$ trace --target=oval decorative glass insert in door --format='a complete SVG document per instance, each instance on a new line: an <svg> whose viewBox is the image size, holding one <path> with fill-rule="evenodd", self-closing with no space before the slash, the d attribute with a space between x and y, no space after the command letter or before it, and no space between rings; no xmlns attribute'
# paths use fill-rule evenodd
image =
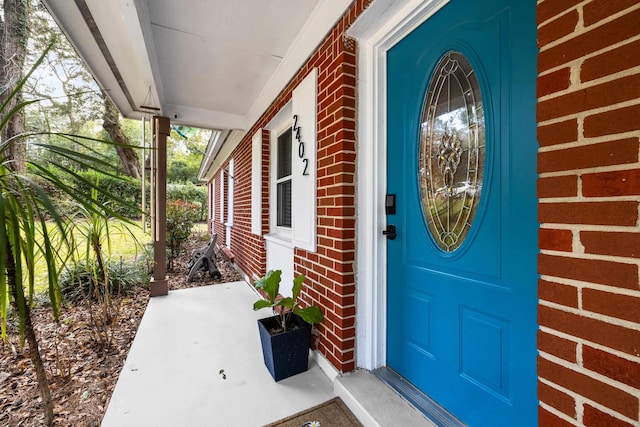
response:
<svg viewBox="0 0 640 427"><path fill-rule="evenodd" d="M443 252L453 252L461 245L469 232L476 213L481 195L485 161L485 124L482 97L475 72L468 60L459 52L452 51L445 54L438 63L429 83L422 110L419 151L419 171L418 175L423 211L428 228L434 242Z"/></svg>

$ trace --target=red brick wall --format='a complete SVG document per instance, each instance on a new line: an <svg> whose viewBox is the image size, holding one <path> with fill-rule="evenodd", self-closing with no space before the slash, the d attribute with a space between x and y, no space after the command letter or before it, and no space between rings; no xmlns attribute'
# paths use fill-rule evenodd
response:
<svg viewBox="0 0 640 427"><path fill-rule="evenodd" d="M268 206L270 177L269 173L270 157L270 132L263 128L262 135L262 181L261 198L263 207L262 210L262 234L267 234L270 229L270 218ZM266 260L265 263L257 276L262 277L266 272Z"/></svg>
<svg viewBox="0 0 640 427"><path fill-rule="evenodd" d="M266 261L266 254L264 250L264 239L252 233L251 227L252 212L251 208L252 188L252 147L251 134L248 140L243 141L233 153L234 163L234 211L233 226L231 230L231 247L237 267L251 278L251 272L261 275L265 271ZM263 151L263 165L265 165L265 155ZM268 173L266 181L268 189Z"/></svg>
<svg viewBox="0 0 640 427"><path fill-rule="evenodd" d="M538 105L537 112L539 141L538 172L539 219L541 226L539 236L540 256L538 361L540 412L540 425L631 426L640 424L640 288L639 284L640 240L639 204L640 200L640 4L637 0L564 0L542 0L537 7L539 52Z"/></svg>
<svg viewBox="0 0 640 427"><path fill-rule="evenodd" d="M233 153L235 174L234 222L231 247L237 264L250 279L265 274L266 258L263 238L251 234L251 151L252 137L259 128L264 129L271 120L291 99L293 89L304 79L311 69L318 67L317 166L317 251L313 253L295 248L294 259L295 274L303 274L307 277L303 298L306 302L322 306L326 319L318 326L319 336L317 347L339 371L355 370L355 172L356 62L355 41L345 38L345 31L370 1L356 0L350 9L329 34L245 137ZM263 131L262 169L263 233L269 233L269 132ZM214 229L219 230L219 195L217 195ZM219 173L214 177L219 181Z"/></svg>
<svg viewBox="0 0 640 427"><path fill-rule="evenodd" d="M251 232L251 213L252 143L251 138L245 138L229 158L227 158L212 178L217 181L214 189L215 209L212 213L212 228L218 235L218 246L225 245L226 229L225 223L228 219L228 181L227 174L221 170L228 170L230 158L234 158L234 223L231 229L231 248L236 266L252 280L266 274L266 261L265 242L263 238ZM267 234L269 230L269 212L268 208L269 192L269 166L270 162L269 137L269 132L265 129L262 134L262 198L263 202L262 217L262 235ZM224 221L220 220L220 179L224 179Z"/></svg>
<svg viewBox="0 0 640 427"><path fill-rule="evenodd" d="M313 303L322 306L326 319L319 328L320 338L318 348L341 372L355 369L355 127L355 108L356 64L355 42L343 38L345 26L343 21L321 47L320 53L315 55L316 65L319 69L318 78L318 91L317 214L318 218L317 241L317 253L312 253L299 249L295 250L294 261L297 273L305 274L312 285L307 291L307 295Z"/></svg>

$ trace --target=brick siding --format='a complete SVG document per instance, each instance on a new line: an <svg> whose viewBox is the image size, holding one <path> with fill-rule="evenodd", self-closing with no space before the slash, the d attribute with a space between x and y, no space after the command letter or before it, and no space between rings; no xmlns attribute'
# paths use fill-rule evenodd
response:
<svg viewBox="0 0 640 427"><path fill-rule="evenodd" d="M640 185L640 4L635 0L606 1L602 0L541 0L537 7L539 55L538 60L537 108L539 151L538 155L539 231L539 303L538 364L540 412L539 424L546 426L640 426L640 224L639 219Z"/></svg>
<svg viewBox="0 0 640 427"><path fill-rule="evenodd" d="M251 151L252 137L258 129L264 129L271 120L291 99L293 90L314 67L318 69L317 160L317 249L315 253L296 248L294 252L294 274L304 274L307 278L303 296L304 302L321 306L326 318L317 328L319 335L314 346L340 371L345 372L355 369L355 175L356 151L356 42L345 37L345 31L371 0L356 0L319 46L244 138L229 158L234 158L235 191L234 198L234 224L231 231L231 249L235 256L236 264L251 280L265 274L266 258L264 239L251 233ZM262 232L269 233L269 131L263 132L262 159ZM224 237L224 226L219 219L219 194L216 192L216 214L212 227ZM219 183L220 171L213 178ZM227 168L228 161L222 167Z"/></svg>
<svg viewBox="0 0 640 427"><path fill-rule="evenodd" d="M538 363L540 411L539 424L558 426L597 425L628 426L640 424L640 218L640 4L635 0L539 0L537 8L539 54L537 94L539 198L539 304ZM314 66L318 68L317 251L294 250L294 273L307 275L304 301L322 306L326 317L319 329L318 349L342 372L355 369L355 274L356 42L344 37L345 31L370 1L357 0L245 137L233 154L236 179L231 247L238 265L250 279L266 273L264 240L251 233L251 138L258 129L263 129L291 98L292 92ZM262 162L262 232L269 232L269 132L263 131ZM214 228L224 239L224 227L219 218L220 200L219 183L224 177L216 173Z"/></svg>

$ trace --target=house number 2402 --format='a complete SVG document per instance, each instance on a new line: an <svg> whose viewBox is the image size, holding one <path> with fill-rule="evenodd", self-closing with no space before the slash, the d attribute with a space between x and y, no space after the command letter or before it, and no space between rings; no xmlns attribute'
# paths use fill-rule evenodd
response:
<svg viewBox="0 0 640 427"><path fill-rule="evenodd" d="M308 170L308 162L309 164L308 158L305 157L305 145L301 138L301 127L297 124L298 120L298 116L297 114L293 116L293 131L295 135L295 138L298 143L298 155L304 164L304 167L302 175L307 176L309 175Z"/></svg>

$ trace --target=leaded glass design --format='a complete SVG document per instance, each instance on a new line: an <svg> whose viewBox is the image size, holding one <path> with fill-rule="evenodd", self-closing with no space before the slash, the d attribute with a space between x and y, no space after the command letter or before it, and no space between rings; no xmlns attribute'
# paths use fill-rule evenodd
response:
<svg viewBox="0 0 640 427"><path fill-rule="evenodd" d="M460 52L450 51L441 58L431 78L425 98L420 122L419 167L418 177L423 211L429 232L437 246L445 252L453 252L461 245L471 229L481 196L485 162L485 124L482 98L476 74L468 60Z"/></svg>

